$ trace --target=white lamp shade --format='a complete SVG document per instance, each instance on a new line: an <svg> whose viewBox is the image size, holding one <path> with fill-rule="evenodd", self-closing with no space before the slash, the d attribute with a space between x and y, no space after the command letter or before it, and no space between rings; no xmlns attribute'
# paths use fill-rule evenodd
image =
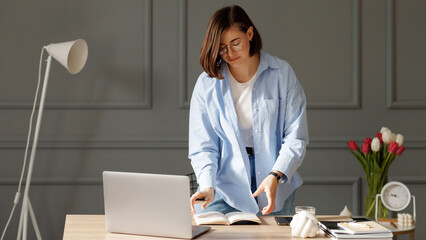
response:
<svg viewBox="0 0 426 240"><path fill-rule="evenodd" d="M76 40L67 42L57 43L52 43L45 47L48 53L60 63L72 74L76 74L81 71L85 64L87 59L88 53L88 46L85 40L81 39Z"/></svg>

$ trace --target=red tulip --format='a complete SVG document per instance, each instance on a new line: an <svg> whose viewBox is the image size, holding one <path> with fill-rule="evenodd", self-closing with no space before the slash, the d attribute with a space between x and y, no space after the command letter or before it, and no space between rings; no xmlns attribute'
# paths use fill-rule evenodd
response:
<svg viewBox="0 0 426 240"><path fill-rule="evenodd" d="M402 146L401 146L397 149L396 153L398 156L402 154L405 150L406 149Z"/></svg>
<svg viewBox="0 0 426 240"><path fill-rule="evenodd" d="M366 142L365 141L362 145L362 152L366 154L370 151L370 145Z"/></svg>
<svg viewBox="0 0 426 240"><path fill-rule="evenodd" d="M391 153L396 153L398 149L398 143L394 142L396 141L391 141L393 142L390 142L388 151Z"/></svg>
<svg viewBox="0 0 426 240"><path fill-rule="evenodd" d="M368 138L365 138L364 142L367 143L369 144L367 145L371 145L372 141L372 138L366 137Z"/></svg>
<svg viewBox="0 0 426 240"><path fill-rule="evenodd" d="M382 136L382 132L381 134L380 132L376 134L376 137L380 140L380 144L383 144Z"/></svg>
<svg viewBox="0 0 426 240"><path fill-rule="evenodd" d="M355 142L356 141L352 140L347 143L349 147L352 151L358 150L359 148Z"/></svg>

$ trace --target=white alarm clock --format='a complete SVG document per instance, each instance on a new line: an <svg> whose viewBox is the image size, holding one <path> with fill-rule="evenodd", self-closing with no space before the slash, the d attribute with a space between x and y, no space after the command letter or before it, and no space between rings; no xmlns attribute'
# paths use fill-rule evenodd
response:
<svg viewBox="0 0 426 240"><path fill-rule="evenodd" d="M409 204L413 197L413 208L414 212L413 216L415 220L416 213L415 204L415 199L414 195L411 195L410 191L406 185L400 182L396 181L392 181L384 185L382 189L381 194L376 194L376 219L377 221L378 198L380 196L383 204L386 208L392 211L400 211L405 209Z"/></svg>

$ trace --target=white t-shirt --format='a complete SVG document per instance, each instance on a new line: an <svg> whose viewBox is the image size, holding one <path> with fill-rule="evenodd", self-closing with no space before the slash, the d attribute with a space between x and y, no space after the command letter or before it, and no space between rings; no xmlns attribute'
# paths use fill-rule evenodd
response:
<svg viewBox="0 0 426 240"><path fill-rule="evenodd" d="M252 108L252 104L251 102L253 85L257 78L257 71L250 80L244 83L238 82L232 75L228 68L228 73L231 90L232 95L238 119L239 125L243 138L246 147L254 147L253 138Z"/></svg>

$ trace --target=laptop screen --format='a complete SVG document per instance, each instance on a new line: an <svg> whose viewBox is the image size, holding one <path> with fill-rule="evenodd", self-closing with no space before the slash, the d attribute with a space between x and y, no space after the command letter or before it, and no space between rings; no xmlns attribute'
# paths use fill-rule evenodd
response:
<svg viewBox="0 0 426 240"><path fill-rule="evenodd" d="M109 232L169 237L188 238L192 238L192 233L190 206L189 200L190 198L189 178L185 176L154 174L119 172L104 171L103 175L106 230Z"/></svg>

